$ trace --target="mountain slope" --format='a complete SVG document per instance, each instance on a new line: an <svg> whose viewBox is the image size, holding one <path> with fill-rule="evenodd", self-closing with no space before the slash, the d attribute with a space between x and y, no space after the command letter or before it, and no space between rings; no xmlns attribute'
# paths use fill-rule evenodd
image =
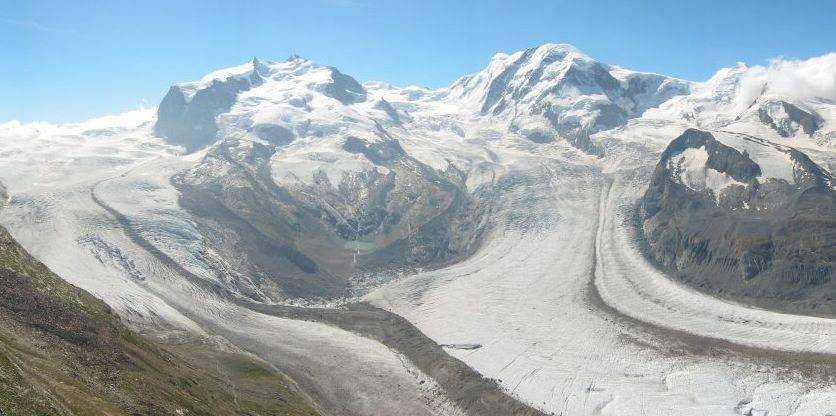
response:
<svg viewBox="0 0 836 416"><path fill-rule="evenodd" d="M0 363L0 413L13 415L176 414L212 415L223 414L269 414L312 415L316 413L283 378L268 366L253 358L236 353L217 350L191 343L161 347L127 329L105 304L85 292L66 283L26 253L4 229L0 228Z"/></svg>
<svg viewBox="0 0 836 416"><path fill-rule="evenodd" d="M243 295L261 301L288 298L339 298L352 294L352 280L379 270L402 270L441 265L465 256L474 250L484 224L485 203L479 204L479 195L467 192L465 175L452 166L441 172L412 156L398 139L405 131L399 113L386 100L375 96L354 80L333 68L320 66L298 57L279 63L261 61L213 74L201 81L175 85L159 108L155 131L165 130L167 139L171 144L192 143L193 134L179 131L170 126L198 126L198 121L172 118L169 104L172 96L191 97L191 101L176 99L183 111L213 122L201 131L205 154L194 168L175 176L173 181L180 194L179 203L192 214L209 248L223 256L224 269L236 271L220 277ZM198 103L202 97L215 97L212 105Z"/></svg>
<svg viewBox="0 0 836 416"><path fill-rule="evenodd" d="M669 145L662 157L642 201L641 212L644 231L653 257L679 278L712 294L744 299L762 306L803 313L836 314L836 285L833 280L836 269L836 195L833 177L802 152L745 135L688 130Z"/></svg>
<svg viewBox="0 0 836 416"><path fill-rule="evenodd" d="M571 46L547 44L510 55L498 54L486 70L474 75L462 78L451 87L451 98L478 107L478 113L506 120L510 131L520 131L522 135L536 142L549 142L562 138L585 152L600 155L603 149L588 139L590 134L624 125L628 119L639 117L645 110L657 106L675 96L689 94L689 83L660 75L634 72L599 63Z"/></svg>
<svg viewBox="0 0 836 416"><path fill-rule="evenodd" d="M354 294L370 274L440 266L464 259L474 251L486 229L486 218L492 207L493 185L507 169L506 161L483 143L486 137L501 138L507 148L557 144L600 156L604 149L591 141L590 134L617 127L671 97L688 93L689 83L658 75L638 73L600 64L568 45L546 45L509 56L498 55L485 71L460 79L449 88L436 91L404 89L378 84L362 85L349 76L295 56L282 63L254 59L251 63L209 74L201 80L174 85L158 109L154 131L189 152L204 148L206 152L194 168L174 178L181 204L195 219L209 249L222 256L213 269L235 270L219 277L243 295L258 300L297 298L334 298Z"/></svg>

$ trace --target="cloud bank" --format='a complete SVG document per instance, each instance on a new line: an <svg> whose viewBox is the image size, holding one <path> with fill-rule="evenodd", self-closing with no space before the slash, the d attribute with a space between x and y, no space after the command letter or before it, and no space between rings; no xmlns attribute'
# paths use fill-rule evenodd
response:
<svg viewBox="0 0 836 416"><path fill-rule="evenodd" d="M779 58L771 60L768 66L754 66L749 68L741 79L741 85L740 96L755 99L762 91L769 94L790 96L805 100L811 100L836 101L836 52L805 60L790 60Z"/></svg>

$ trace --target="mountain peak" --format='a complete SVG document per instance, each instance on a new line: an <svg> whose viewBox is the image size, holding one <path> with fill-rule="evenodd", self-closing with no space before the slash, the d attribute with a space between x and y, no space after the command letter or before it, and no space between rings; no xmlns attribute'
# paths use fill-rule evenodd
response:
<svg viewBox="0 0 836 416"><path fill-rule="evenodd" d="M555 137L562 137L588 153L599 155L602 151L589 141L589 134L618 126L648 109L659 105L673 96L688 93L688 84L659 75L635 72L599 63L572 45L548 43L511 54L497 54L484 71L459 79L451 88L450 98L458 101L480 116L497 116L509 124L510 128L538 142Z"/></svg>
<svg viewBox="0 0 836 416"><path fill-rule="evenodd" d="M510 54L500 53L496 54L491 61L488 68L504 69L512 65L518 67L526 67L533 68L546 66L560 62L594 62L593 59L572 45L566 44L561 44L547 43L542 45L530 48Z"/></svg>
<svg viewBox="0 0 836 416"><path fill-rule="evenodd" d="M511 101L517 101L530 95L541 96L552 91L567 80L572 83L584 82L589 78L593 82L600 82L611 88L618 82L610 77L606 77L607 67L598 63L572 45L548 43L511 54L496 54L486 69L476 74L462 78L453 85L454 95L467 101L473 102L480 107L481 113L502 111ZM589 71L595 72L587 77L579 74Z"/></svg>
<svg viewBox="0 0 836 416"><path fill-rule="evenodd" d="M297 54L293 54L285 60L285 64L286 63L297 65L314 64L311 60L301 56Z"/></svg>
<svg viewBox="0 0 836 416"><path fill-rule="evenodd" d="M533 49L554 50L570 52L576 52L580 53L580 50L573 45L566 43L545 43L538 46Z"/></svg>
<svg viewBox="0 0 836 416"><path fill-rule="evenodd" d="M591 58L573 45L569 44L561 44L547 43L531 49L535 50L539 54L543 56L556 55L560 55L568 57L577 57L591 60Z"/></svg>

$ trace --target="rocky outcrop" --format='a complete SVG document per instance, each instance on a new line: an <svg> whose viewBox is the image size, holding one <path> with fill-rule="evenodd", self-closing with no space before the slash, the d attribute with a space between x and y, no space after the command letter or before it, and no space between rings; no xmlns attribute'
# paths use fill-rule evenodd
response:
<svg viewBox="0 0 836 416"><path fill-rule="evenodd" d="M342 104L347 105L365 101L367 92L363 86L352 77L342 73L334 67L327 68L331 71L331 82L324 85L324 94L340 101Z"/></svg>
<svg viewBox="0 0 836 416"><path fill-rule="evenodd" d="M275 146L283 146L291 143L295 138L295 134L289 129L280 125L270 124L262 124L254 127L253 130L258 138L262 139Z"/></svg>
<svg viewBox="0 0 836 416"><path fill-rule="evenodd" d="M776 131L781 137L791 137L796 135L800 131L810 136L814 134L821 128L822 120L820 116L812 111L806 111L791 103L780 100L770 100L760 105L757 110L758 117L760 121Z"/></svg>
<svg viewBox="0 0 836 416"><path fill-rule="evenodd" d="M218 270L227 270L228 287L258 301L292 298L334 298L349 295L354 289L353 278L375 271L388 271L437 266L463 258L474 250L484 228L489 202L486 191L480 196L466 193L462 173L436 171L409 156L396 140L382 136L343 137L342 150L370 161L377 168L347 173L336 184L324 173L316 174L313 183L279 184L271 177L271 160L278 146L227 140L213 147L197 167L173 179L181 193L180 204L192 213L208 245L223 257L226 266L218 265Z"/></svg>
<svg viewBox="0 0 836 416"><path fill-rule="evenodd" d="M218 129L215 119L217 115L228 111L235 102L237 96L240 92L248 90L261 82L261 78L256 69L259 62L253 61L254 69L248 76L244 77L231 76L222 80L213 80L207 87L199 89L190 96L181 88L177 86L172 86L160 104L154 129L155 134L165 138L171 144L183 146L189 153L207 146L215 141Z"/></svg>
<svg viewBox="0 0 836 416"><path fill-rule="evenodd" d="M707 132L690 129L673 141L663 153L640 205L638 214L648 256L678 279L707 292L786 311L810 313L835 313L836 306L836 197L831 176L801 152L786 147L776 151L786 152L793 167L792 181L764 177L764 169L747 153L723 143ZM704 149L708 155L702 168L716 177L727 178L729 184L718 192L708 186L701 188L683 179L676 163L688 149Z"/></svg>

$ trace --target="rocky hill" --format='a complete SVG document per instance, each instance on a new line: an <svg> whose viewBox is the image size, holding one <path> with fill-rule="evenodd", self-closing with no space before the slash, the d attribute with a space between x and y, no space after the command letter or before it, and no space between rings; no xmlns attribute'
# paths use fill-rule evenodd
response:
<svg viewBox="0 0 836 416"><path fill-rule="evenodd" d="M761 306L795 312L832 315L836 313L836 197L833 177L801 151L742 134L714 133L691 129L672 141L663 154L641 203L640 216L651 256L678 278L712 294L747 301Z"/></svg>
<svg viewBox="0 0 836 416"><path fill-rule="evenodd" d="M0 227L0 414L9 415L273 415L316 415L316 411L285 378L259 359L233 351L225 351L195 340L161 344L137 334L125 327L107 305L82 290L68 284L27 253Z"/></svg>

